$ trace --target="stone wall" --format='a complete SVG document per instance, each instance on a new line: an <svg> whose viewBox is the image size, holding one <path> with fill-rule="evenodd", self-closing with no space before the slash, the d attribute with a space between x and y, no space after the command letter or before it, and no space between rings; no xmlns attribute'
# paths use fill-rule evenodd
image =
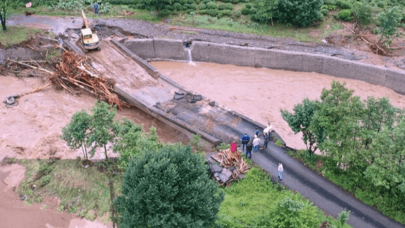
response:
<svg viewBox="0 0 405 228"><path fill-rule="evenodd" d="M198 62L210 62L224 64L230 64L242 66L255 66L295 71L310 72L315 72L343 78L355 79L378 85L384 86L405 95L405 71L395 70L343 59L321 55L259 48L244 47L206 42L194 41L191 46L192 60ZM125 41L124 44L128 49L143 58L159 60L179 60L188 61L188 56L181 40L149 39L135 39Z"/></svg>

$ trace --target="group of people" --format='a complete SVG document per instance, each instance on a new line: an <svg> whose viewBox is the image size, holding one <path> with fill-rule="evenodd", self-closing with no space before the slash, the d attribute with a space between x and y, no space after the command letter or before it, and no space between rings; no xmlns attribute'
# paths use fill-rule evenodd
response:
<svg viewBox="0 0 405 228"><path fill-rule="evenodd" d="M243 134L240 139L242 144L242 150L246 150L246 158L252 158L252 149L253 151L254 152L258 152L259 148L260 143L261 145L261 140L259 137L260 132L258 128L257 127L253 138L253 139L246 133ZM263 131L263 138L264 142L263 144L263 148L267 148L268 142L272 139L271 132L273 131L272 127L270 123L268 123L268 125ZM280 182L282 179L283 167L282 163L278 163L278 175ZM237 149L237 145L234 141L231 145L231 151L236 151Z"/></svg>
<svg viewBox="0 0 405 228"><path fill-rule="evenodd" d="M258 152L259 148L260 143L261 145L261 140L259 137L260 132L258 128L256 128L256 129L253 140L252 139L246 132L245 134L241 136L242 150L245 150L246 147L246 158L251 158L252 156L252 149L254 153L255 152ZM272 130L272 126L269 122L268 125L263 131L263 140L264 138L263 148L267 148L268 143L271 139L272 138L271 134Z"/></svg>

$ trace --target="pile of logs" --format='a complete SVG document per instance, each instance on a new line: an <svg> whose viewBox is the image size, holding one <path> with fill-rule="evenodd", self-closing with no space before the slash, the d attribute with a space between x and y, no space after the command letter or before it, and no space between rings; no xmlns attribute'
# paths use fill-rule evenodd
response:
<svg viewBox="0 0 405 228"><path fill-rule="evenodd" d="M116 105L120 109L129 105L120 99L113 89L115 81L106 77L99 75L94 68L91 67L90 60L86 57L65 50L61 56L47 61L28 61L22 62L20 61L8 60L0 70L3 73L12 73L17 74L23 70L29 68L47 73L44 79L49 83L34 89L30 92L24 94L20 94L14 97L19 98L26 95L40 91L50 86L54 86L57 88L62 88L74 95L81 93L75 89L79 88L93 94L99 99L112 105Z"/></svg>
<svg viewBox="0 0 405 228"><path fill-rule="evenodd" d="M217 165L212 165L210 168L214 176L218 183L224 186L228 186L232 181L240 179L243 174L247 173L249 169L250 169L248 165L241 156L240 152L233 152L229 149L221 151L217 154L211 157L219 163L220 167Z"/></svg>

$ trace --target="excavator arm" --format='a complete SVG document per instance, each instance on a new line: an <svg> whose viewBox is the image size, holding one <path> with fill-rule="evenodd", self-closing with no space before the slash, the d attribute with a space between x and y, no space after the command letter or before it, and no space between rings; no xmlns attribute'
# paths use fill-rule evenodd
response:
<svg viewBox="0 0 405 228"><path fill-rule="evenodd" d="M83 10L82 11L82 15L83 25L86 27L84 28L89 28L89 25L86 17Z"/></svg>

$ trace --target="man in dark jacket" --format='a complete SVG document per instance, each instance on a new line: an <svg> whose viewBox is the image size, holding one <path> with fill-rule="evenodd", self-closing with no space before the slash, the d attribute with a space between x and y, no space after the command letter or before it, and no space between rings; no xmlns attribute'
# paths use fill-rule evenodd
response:
<svg viewBox="0 0 405 228"><path fill-rule="evenodd" d="M242 150L244 150L244 149L250 140L251 138L247 133L243 133L245 134L241 136Z"/></svg>
<svg viewBox="0 0 405 228"><path fill-rule="evenodd" d="M248 157L248 155L250 155L249 157L251 160L252 154L251 153L253 146L253 145L250 141L246 146L246 160Z"/></svg>
<svg viewBox="0 0 405 228"><path fill-rule="evenodd" d="M264 142L263 147L264 149L267 148L267 145L270 140L270 136L271 138L270 134L265 134L264 137Z"/></svg>

